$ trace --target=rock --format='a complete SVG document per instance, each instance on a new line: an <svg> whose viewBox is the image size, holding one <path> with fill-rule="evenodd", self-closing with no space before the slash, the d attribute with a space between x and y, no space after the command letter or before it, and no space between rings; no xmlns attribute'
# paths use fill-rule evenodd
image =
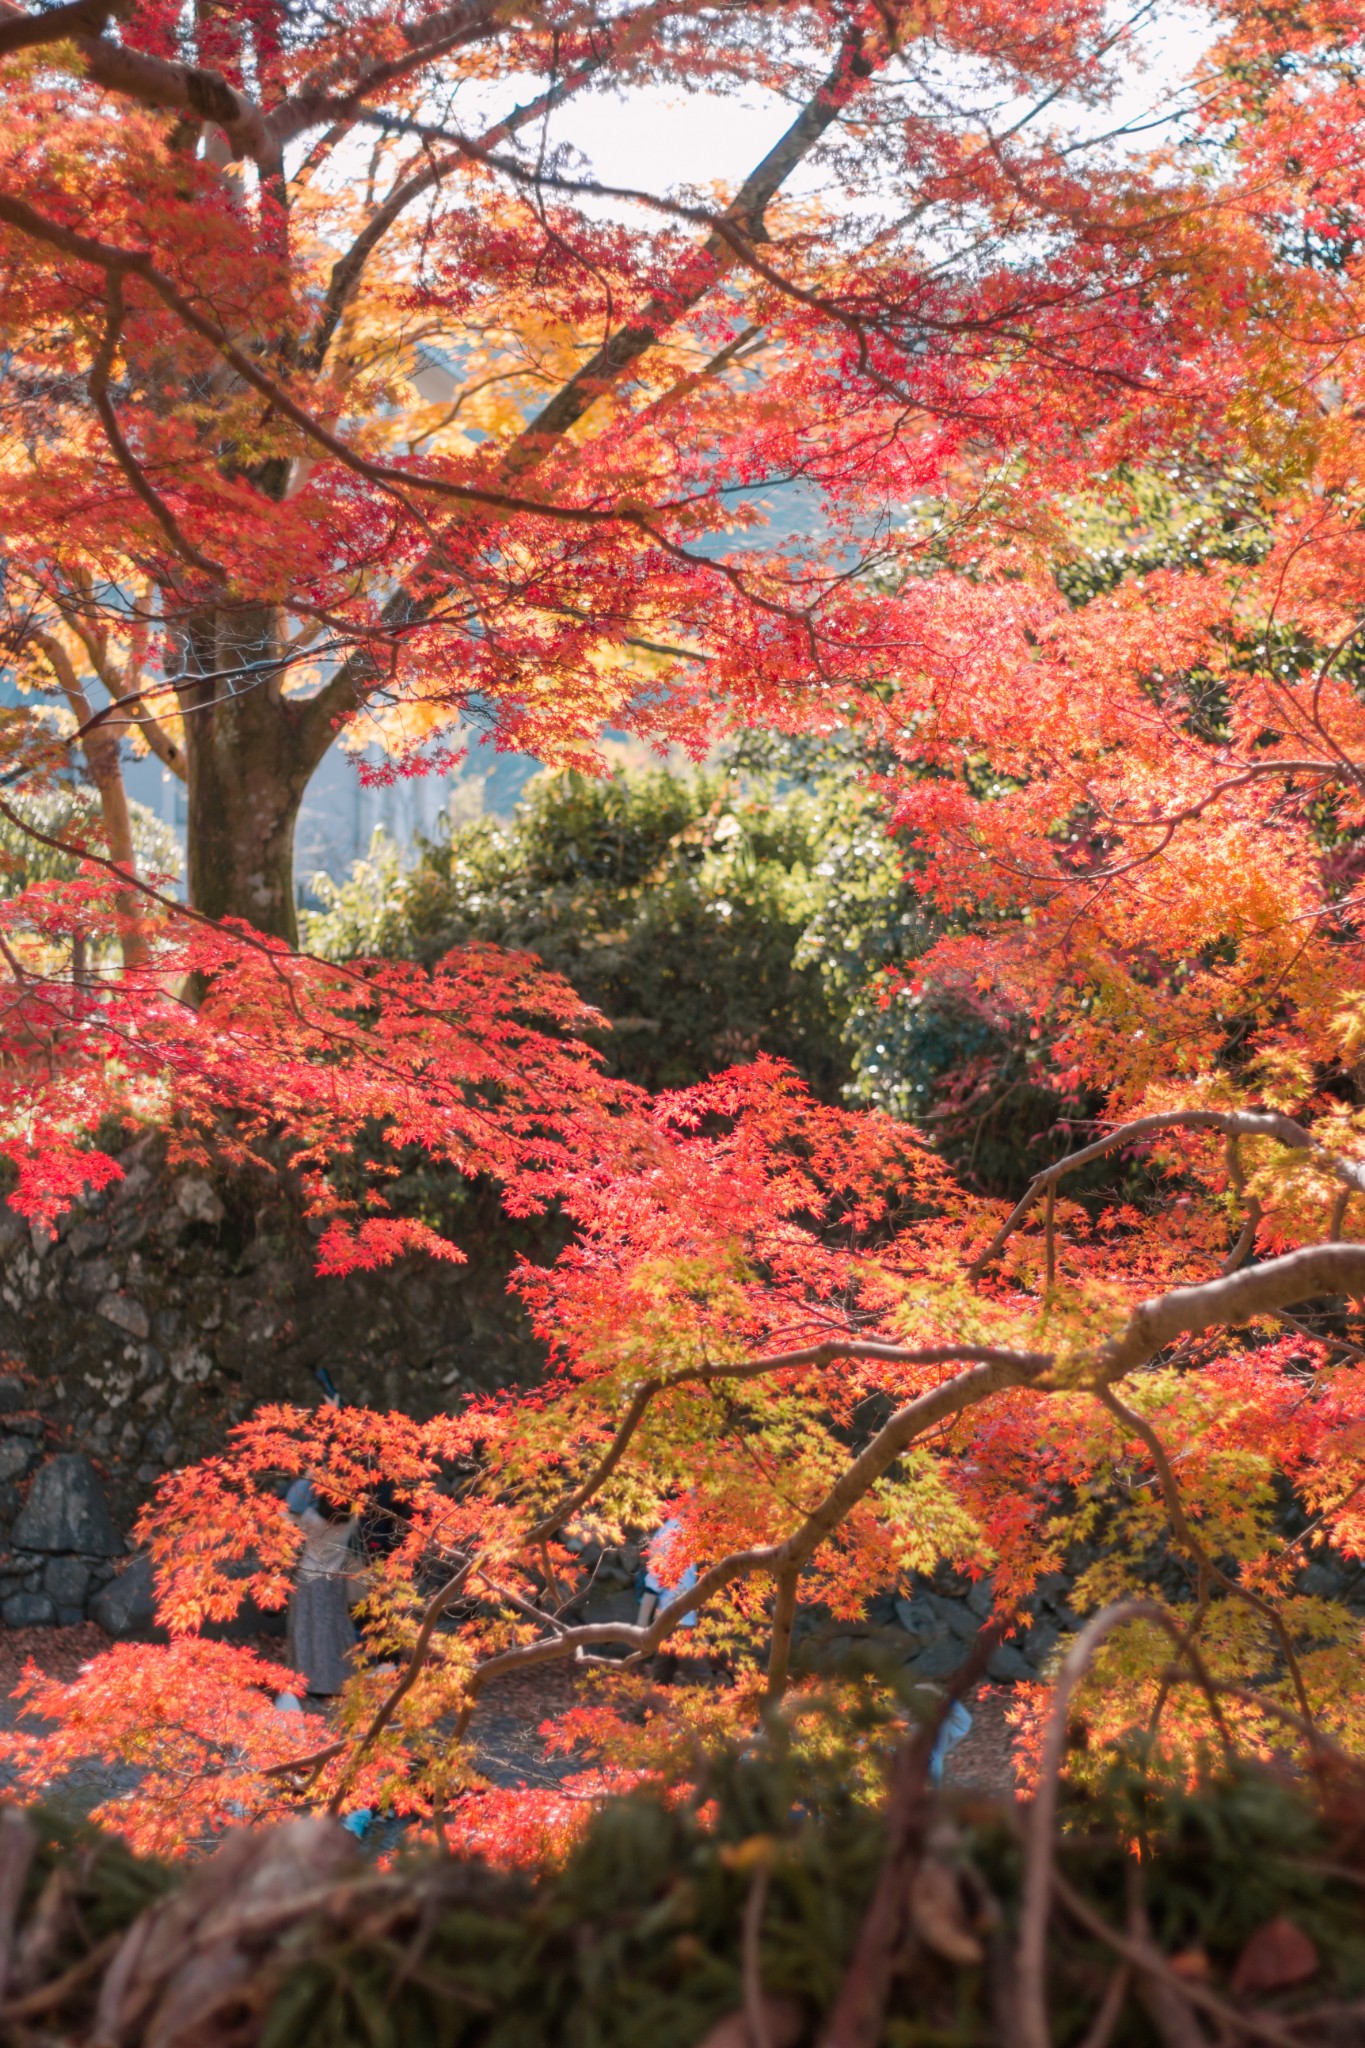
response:
<svg viewBox="0 0 1365 2048"><path fill-rule="evenodd" d="M91 1220L83 1220L72 1227L65 1240L72 1256L79 1258L87 1256L90 1252L102 1250L109 1241L109 1229L104 1223Z"/></svg>
<svg viewBox="0 0 1365 2048"><path fill-rule="evenodd" d="M201 1176L187 1175L177 1181L174 1190L176 1206L188 1220L216 1226L223 1221L225 1213L224 1205L209 1181Z"/></svg>
<svg viewBox="0 0 1365 2048"><path fill-rule="evenodd" d="M134 1296L110 1290L101 1297L97 1305L97 1313L104 1319L122 1330L139 1342L146 1341L150 1333L150 1322L145 1306Z"/></svg>
<svg viewBox="0 0 1365 2048"><path fill-rule="evenodd" d="M902 1628L912 1635L928 1641L943 1635L943 1629L933 1609L924 1595L917 1595L913 1599L897 1598L894 1603L895 1615Z"/></svg>
<svg viewBox="0 0 1365 2048"><path fill-rule="evenodd" d="M43 1574L43 1589L60 1607L82 1609L90 1582L90 1569L81 1559L74 1557L57 1557L48 1564Z"/></svg>
<svg viewBox="0 0 1365 2048"><path fill-rule="evenodd" d="M640 1603L632 1589L606 1588L598 1585L582 1606L583 1620L591 1623L622 1622L634 1623Z"/></svg>
<svg viewBox="0 0 1365 2048"><path fill-rule="evenodd" d="M993 1600L993 1578L985 1577L975 1582L966 1597L966 1603L971 1612L979 1622L984 1622L990 1612Z"/></svg>
<svg viewBox="0 0 1365 2048"><path fill-rule="evenodd" d="M965 1645L975 1640L979 1626L977 1618L966 1601L931 1593L925 1596L935 1616L949 1632Z"/></svg>
<svg viewBox="0 0 1365 2048"><path fill-rule="evenodd" d="M20 1378L13 1374L0 1374L0 1415L10 1415L23 1410L31 1405L30 1395Z"/></svg>
<svg viewBox="0 0 1365 2048"><path fill-rule="evenodd" d="M214 1357L200 1345L191 1343L181 1347L172 1353L170 1361L170 1371L175 1380L183 1386L204 1384L212 1375L214 1370Z"/></svg>
<svg viewBox="0 0 1365 2048"><path fill-rule="evenodd" d="M46 1595L21 1592L10 1596L0 1607L0 1615L7 1627L16 1628L50 1625L56 1620L56 1612L52 1602Z"/></svg>
<svg viewBox="0 0 1365 2048"><path fill-rule="evenodd" d="M998 1682L1006 1683L1035 1679L1038 1674L1018 1648L1008 1643L999 1646L992 1654L987 1665L988 1676Z"/></svg>
<svg viewBox="0 0 1365 2048"><path fill-rule="evenodd" d="M1041 1669L1052 1654L1060 1639L1061 1630L1051 1622L1040 1622L1030 1629L1023 1643L1024 1654L1035 1667Z"/></svg>
<svg viewBox="0 0 1365 2048"><path fill-rule="evenodd" d="M124 1545L111 1520L100 1482L90 1461L81 1453L63 1453L48 1459L33 1476L26 1502L13 1527L12 1540L17 1549L45 1552L79 1552L92 1556L119 1556Z"/></svg>
<svg viewBox="0 0 1365 2048"><path fill-rule="evenodd" d="M19 1436L7 1435L0 1437L0 1482L15 1480L26 1471L34 1455L35 1447L31 1441Z"/></svg>
<svg viewBox="0 0 1365 2048"><path fill-rule="evenodd" d="M0 1484L0 1521L11 1522L21 1509L21 1496L18 1488L12 1483Z"/></svg>
<svg viewBox="0 0 1365 2048"><path fill-rule="evenodd" d="M85 1622L85 1611L83 1607L69 1607L57 1606L57 1626L65 1628L79 1626Z"/></svg>
<svg viewBox="0 0 1365 2048"><path fill-rule="evenodd" d="M945 1638L919 1651L909 1660L906 1668L913 1677L920 1679L936 1679L945 1677L957 1670L964 1657L963 1645L955 1639Z"/></svg>
<svg viewBox="0 0 1365 2048"><path fill-rule="evenodd" d="M119 1576L108 1583L90 1603L90 1617L111 1636L137 1636L148 1632L156 1622L151 1557L141 1555L134 1558Z"/></svg>
<svg viewBox="0 0 1365 2048"><path fill-rule="evenodd" d="M70 1286L79 1298L86 1301L94 1301L113 1288L118 1271L110 1258L97 1258L77 1266L71 1277Z"/></svg>

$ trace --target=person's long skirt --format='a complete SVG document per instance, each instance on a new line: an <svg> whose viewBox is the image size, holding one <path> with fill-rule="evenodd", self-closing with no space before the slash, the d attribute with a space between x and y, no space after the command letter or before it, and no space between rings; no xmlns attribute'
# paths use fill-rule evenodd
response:
<svg viewBox="0 0 1365 2048"><path fill-rule="evenodd" d="M350 1657L357 1638L347 1605L346 1580L340 1576L310 1576L295 1583L288 1608L287 1663L306 1677L309 1694L332 1695L340 1691L352 1672Z"/></svg>

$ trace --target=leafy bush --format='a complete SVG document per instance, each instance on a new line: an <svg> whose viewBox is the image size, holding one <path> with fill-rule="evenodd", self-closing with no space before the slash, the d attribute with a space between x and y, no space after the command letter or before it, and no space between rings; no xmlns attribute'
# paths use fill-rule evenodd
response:
<svg viewBox="0 0 1365 2048"><path fill-rule="evenodd" d="M45 790L11 793L7 803L27 822L51 838L63 840L70 850L87 842L101 844L98 808L92 791L74 786L56 786ZM0 816L0 898L14 897L37 882L72 879L81 869L80 854L73 850L58 851L36 840L7 818ZM184 864L175 832L144 805L129 801L134 849L140 874L147 876L177 876Z"/></svg>
<svg viewBox="0 0 1365 2048"><path fill-rule="evenodd" d="M915 951L924 938L897 849L887 836L872 798L833 773L794 787L773 775L652 772L596 781L577 775L536 778L511 821L480 819L419 843L412 865L380 834L345 882L316 879L323 910L305 917L307 944L330 957L407 956L429 961L471 938L535 952L612 1022L601 1040L611 1071L651 1088L682 1087L763 1051L791 1060L825 1100L858 1094L861 1048L855 1013L866 982L881 966Z"/></svg>
<svg viewBox="0 0 1365 2048"><path fill-rule="evenodd" d="M381 832L344 881L315 877L320 910L304 914L306 944L329 958L408 957L430 962L473 938L537 953L612 1021L599 1040L612 1072L652 1089L686 1086L763 1052L789 1059L821 1099L873 1106L924 1125L953 1164L982 1189L1014 1193L1052 1153L1039 1142L1070 1106L1039 1078L1043 1053L1015 1021L953 991L914 992L882 979L912 960L944 926L923 908L907 875L908 851L887 834L884 811L869 787L867 751L848 738L818 744L748 741L749 766L687 775L658 771L595 781L577 775L536 778L511 821L482 818L419 842L412 862Z"/></svg>
<svg viewBox="0 0 1365 2048"><path fill-rule="evenodd" d="M536 1882L456 1859L408 1860L387 1874L363 1867L336 1827L318 1819L231 1837L211 1864L175 1874L40 1811L9 1823L10 1860L32 1857L19 1909L17 2018L44 2027L24 2040L82 2042L117 2037L128 2042L193 2041L219 2048L393 2048L420 2043L487 2048L692 2048L748 2039L756 2010L770 2038L795 2046L824 2039L889 1849L887 1818L839 1783L838 1755L794 1770L791 1752L715 1756L689 1798L662 1800L656 1790L605 1803L565 1863ZM1121 1765L1101 1796L1064 1795L1046 1959L1050 2038L1058 2045L1206 2040L1198 2016L1213 2010L1226 2038L1358 2043L1365 1954L1359 1919L1360 1833L1351 1788L1336 1786L1322 1798L1245 1768L1154 1796L1139 1774ZM927 1800L910 1827L894 1914L881 1940L895 1946L884 1985L866 1959L863 2039L882 2048L1003 2048L1019 2039L1015 1968L1023 1861L1017 1820L1006 1810L950 1797ZM1092 2030L1102 2002L1111 2026Z"/></svg>

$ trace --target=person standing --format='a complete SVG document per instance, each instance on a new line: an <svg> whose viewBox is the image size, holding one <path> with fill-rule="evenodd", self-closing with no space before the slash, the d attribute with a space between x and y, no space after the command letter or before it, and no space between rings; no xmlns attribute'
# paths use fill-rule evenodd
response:
<svg viewBox="0 0 1365 2048"><path fill-rule="evenodd" d="M286 1496L286 1506L304 1538L288 1609L287 1662L305 1677L309 1695L330 1696L339 1693L352 1672L351 1660L357 1639L348 1597L356 1561L350 1548L357 1520L325 1493L319 1493L309 1478L296 1480Z"/></svg>

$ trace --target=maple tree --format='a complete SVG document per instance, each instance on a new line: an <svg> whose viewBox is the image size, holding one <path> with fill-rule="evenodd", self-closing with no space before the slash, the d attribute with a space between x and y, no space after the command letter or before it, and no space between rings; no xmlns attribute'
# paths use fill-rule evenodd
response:
<svg viewBox="0 0 1365 2048"><path fill-rule="evenodd" d="M1180 336L1186 270L1180 239L1131 169L1060 156L1040 117L1057 95L1102 90L1117 41L1097 4L1026 10L998 0L954 12L850 5L717 8L703 3L358 9L335 16L274 8L24 13L9 0L0 28L8 132L0 165L1 328L15 406L6 427L7 615L20 679L64 698L102 794L109 851L131 863L109 756L111 735L129 729L186 783L190 902L294 943L293 822L307 782L338 735L387 743L400 773L432 742L457 747L462 716L547 761L594 766L604 726L702 748L724 714L828 714L882 672L907 634L900 603L851 574L854 563L914 560L895 513L960 465L998 462L1044 419L1062 462L1150 435L1131 405ZM793 112L736 189L715 192L704 160L686 190L606 187L577 160L560 112L645 81L657 90L748 89ZM764 541L756 497L775 486L806 491L807 542ZM480 117L500 81L526 98ZM1159 319L1146 297L1168 275ZM981 81L951 89L953 64Z"/></svg>
<svg viewBox="0 0 1365 2048"><path fill-rule="evenodd" d="M1362 1555L1361 1143L1360 792L1354 18L1230 16L1201 104L1213 168L1198 206L1170 172L1081 175L1059 147L911 117L892 89L930 45L988 57L1043 92L1090 84L1102 27L1090 14L668 14L517 22L452 15L310 26L201 19L193 68L163 24L59 11L0 22L20 93L24 197L0 184L8 308L51 459L11 461L21 662L86 656L155 742L184 751L192 802L190 914L129 872L111 810L83 878L31 888L4 906L6 1141L21 1207L39 1223L118 1169L88 1138L98 1113L164 1118L181 1148L285 1148L320 1218L326 1269L454 1248L386 1208L374 1131L500 1180L513 1207L561 1202L575 1236L553 1267L516 1275L552 1353L544 1386L436 1418L264 1409L204 1466L167 1478L143 1519L172 1645L115 1651L67 1687L28 1682L55 1731L6 1741L28 1788L96 1743L144 1772L104 1817L166 1850L293 1805L381 1805L508 1858L560 1842L606 1781L687 1774L694 1748L810 1686L791 1658L797 1604L852 1618L876 1586L945 1560L993 1579L999 1626L1083 1536L1098 1553L1075 1583L1080 1608L1139 1592L1083 1693L1095 1743L1138 1724L1177 1771L1210 1742L1360 1746L1360 1619L1301 1582L1315 1545ZM476 949L423 969L298 956L282 850L307 761L363 703L404 751L477 701L505 739L586 761L603 721L699 741L719 716L829 725L859 714L894 756L895 815L947 930L906 975L1025 1016L1058 1086L1104 1103L1093 1139L1039 1172L1013 1210L971 1195L908 1125L816 1104L790 1070L766 1059L651 1102L573 1041L584 1006L525 959ZM670 200L648 236L596 220L590 269L568 200L602 195L552 153L523 163L437 107L427 30L481 78L516 63L557 99L598 76L739 74L809 95L785 142L726 207ZM361 1614L365 1653L323 1744L270 1704L278 1669L195 1636L252 1596L281 1604L298 1543L278 1483L300 1470L359 1512L385 1488L397 1540L372 1564ZM600 1685L557 1726L593 1767L574 1797L492 1795L465 1740L477 1700L505 1674L571 1659ZM321 125L338 151L385 93L376 171L443 197L405 242L398 208L376 201L393 261L357 276L333 241L356 199L269 153ZM577 1542L656 1526L677 1521L664 1573L699 1580L645 1625L568 1620ZM837 116L841 177L910 159L908 212L864 235L776 193ZM827 547L708 549L742 518L725 495L779 476L818 486ZM404 366L426 323L496 397L420 423ZM659 1701L646 1662L695 1607L694 1642L730 1675ZM1057 551L1115 504L1129 523L1108 575L1069 592ZM1148 1162L1149 1200L1070 1199L1068 1175L1119 1155ZM121 942L125 971L90 990L56 969L75 931ZM973 262L916 268L908 236L929 217L940 248L975 226ZM1154 473L1189 502L1181 546L1151 544ZM49 773L54 747L21 706L8 730L18 772ZM932 492L936 504L884 539L878 516ZM77 176L99 138L112 167L93 198ZM332 297L341 355L307 351ZM607 298L637 309L589 349ZM268 682L218 695L260 662Z"/></svg>

